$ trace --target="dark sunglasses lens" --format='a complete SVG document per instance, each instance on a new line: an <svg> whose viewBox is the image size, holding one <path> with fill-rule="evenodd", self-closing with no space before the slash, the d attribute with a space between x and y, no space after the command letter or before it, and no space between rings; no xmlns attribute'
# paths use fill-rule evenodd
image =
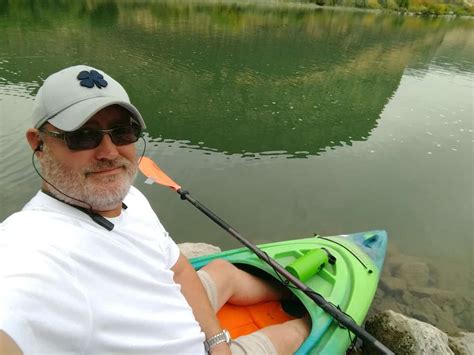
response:
<svg viewBox="0 0 474 355"><path fill-rule="evenodd" d="M130 144L135 143L139 139L141 131L140 127L136 125L130 125L132 126L117 127L111 131L111 138L113 143L118 146Z"/></svg>
<svg viewBox="0 0 474 355"><path fill-rule="evenodd" d="M84 150L93 149L97 147L101 142L103 136L102 132L95 130L86 129L82 129L72 132L68 133L65 137L68 148L72 150Z"/></svg>

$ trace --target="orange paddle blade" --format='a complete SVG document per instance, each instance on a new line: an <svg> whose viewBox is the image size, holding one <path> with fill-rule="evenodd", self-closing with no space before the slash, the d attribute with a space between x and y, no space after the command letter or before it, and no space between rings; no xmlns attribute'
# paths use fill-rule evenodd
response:
<svg viewBox="0 0 474 355"><path fill-rule="evenodd" d="M171 188L177 192L181 187L168 176L149 158L144 156L141 159L139 163L139 168L142 173L147 177L157 183Z"/></svg>

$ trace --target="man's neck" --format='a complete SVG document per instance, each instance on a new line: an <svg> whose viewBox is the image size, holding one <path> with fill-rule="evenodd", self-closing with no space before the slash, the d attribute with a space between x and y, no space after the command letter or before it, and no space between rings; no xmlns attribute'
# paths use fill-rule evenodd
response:
<svg viewBox="0 0 474 355"><path fill-rule="evenodd" d="M108 230L113 230L114 224L105 218L112 218L120 216L122 209L126 209L128 208L126 204L122 202L117 207L110 210L103 211L99 211L93 210L91 205L81 201L77 200L80 203L74 203L68 202L75 199L67 198L67 200L57 196L43 186L42 191L46 194L57 200L62 202L75 208L87 214L97 223Z"/></svg>
<svg viewBox="0 0 474 355"><path fill-rule="evenodd" d="M94 212L103 216L103 217L112 218L120 216L120 215L122 211L122 204L111 210L103 211L99 211L93 210L93 212Z"/></svg>

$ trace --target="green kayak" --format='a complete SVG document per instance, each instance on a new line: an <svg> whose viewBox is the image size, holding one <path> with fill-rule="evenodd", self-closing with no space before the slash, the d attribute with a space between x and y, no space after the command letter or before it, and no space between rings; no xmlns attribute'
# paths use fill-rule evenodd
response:
<svg viewBox="0 0 474 355"><path fill-rule="evenodd" d="M325 237L317 236L310 238L291 240L260 245L259 247L293 274L297 276L311 288L348 315L359 325L364 321L376 291L384 260L387 243L386 231L372 231L354 234ZM311 315L312 329L309 336L295 354L344 354L354 339L354 335L339 324L300 290L292 288L298 307ZM241 248L191 259L192 264L197 270L215 258L223 258L250 272L284 281L269 265L258 258L253 252L246 248ZM292 313L291 307L281 305L285 312ZM233 312L231 318L240 317L239 313Z"/></svg>

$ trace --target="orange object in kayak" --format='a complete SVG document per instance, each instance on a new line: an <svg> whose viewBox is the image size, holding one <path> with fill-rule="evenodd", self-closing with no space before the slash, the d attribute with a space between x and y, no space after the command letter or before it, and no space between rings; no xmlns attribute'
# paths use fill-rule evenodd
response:
<svg viewBox="0 0 474 355"><path fill-rule="evenodd" d="M225 304L219 311L217 315L222 327L229 330L229 331L233 339L243 335L246 335L268 326L282 323L289 320L296 319L284 311L279 301L270 301L253 305L245 306L240 306L229 304Z"/></svg>

